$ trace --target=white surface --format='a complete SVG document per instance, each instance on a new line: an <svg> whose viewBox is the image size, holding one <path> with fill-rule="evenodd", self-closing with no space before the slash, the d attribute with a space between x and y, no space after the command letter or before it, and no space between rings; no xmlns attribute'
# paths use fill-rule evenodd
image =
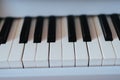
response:
<svg viewBox="0 0 120 80"><path fill-rule="evenodd" d="M65 79L70 80L97 80L95 79L100 80L119 80L120 78L120 67L118 66L109 66L111 67L105 66L107 67L81 67L73 68L75 67L71 68L40 68L36 69L38 68L34 69L36 68L26 69L1 69L0 72L0 80L17 80L15 79L20 80L57 80L55 79L60 80L67 80Z"/></svg>
<svg viewBox="0 0 120 80"><path fill-rule="evenodd" d="M94 22L92 18L93 17L88 17L89 31L90 29L91 37L92 41L91 42L87 42L88 49L89 55L89 66L101 66L102 64L102 54L100 48L99 42L98 41L97 34L95 28Z"/></svg>
<svg viewBox="0 0 120 80"><path fill-rule="evenodd" d="M34 0L36 1L32 0L0 0L0 16L4 17L7 16L16 16L20 17L27 16L35 16L42 15L46 16L51 15L63 15L63 16L71 14L77 15L84 14L94 14L107 13L105 14L114 13L120 13L120 8L119 3L120 5L120 0Z"/></svg>
<svg viewBox="0 0 120 80"><path fill-rule="evenodd" d="M95 26L97 33L97 34L101 48L102 53L103 57L103 60L102 65L114 65L115 64L115 60L116 56L115 57L114 49L113 49L111 41L105 41L101 27L98 17L94 17Z"/></svg>
<svg viewBox="0 0 120 80"><path fill-rule="evenodd" d="M88 66L88 55L87 51L86 42L83 42L83 39L81 29L80 21L78 20L80 20L79 17L77 17L75 18L75 22L76 36L77 40L74 44L75 46L75 52L76 62L76 66Z"/></svg>
<svg viewBox="0 0 120 80"><path fill-rule="evenodd" d="M50 52L49 57L50 63L50 67L61 67L62 65L62 51L61 38L62 37L61 32L61 28L62 30L61 25L61 18L57 18L56 21L56 41L54 43L50 43Z"/></svg>
<svg viewBox="0 0 120 80"><path fill-rule="evenodd" d="M24 68L33 67L35 67L35 62L36 48L36 43L33 43L34 35L35 25L36 21L37 20L33 19L30 26L30 30L29 34L28 41L29 42L25 43L24 51L22 60L23 62Z"/></svg>
<svg viewBox="0 0 120 80"><path fill-rule="evenodd" d="M24 44L20 44L19 42L20 38L20 35L22 27L24 20L25 19L21 19L17 21L19 21L19 22L17 26L16 25L16 29L17 27L15 35L11 49L10 54L8 58L8 63L9 61L10 68L18 68L16 67L22 68L23 67L22 64L22 59L21 61L23 52Z"/></svg>
<svg viewBox="0 0 120 80"><path fill-rule="evenodd" d="M73 42L69 42L68 37L68 28L67 21L67 17L62 17L62 64L65 68L67 66L71 67L69 66L74 66L75 65L75 61L74 48Z"/></svg>
<svg viewBox="0 0 120 80"><path fill-rule="evenodd" d="M36 66L39 67L49 67L48 60L49 46L48 42L47 44L47 39L48 25L48 18L45 18L44 21L43 27L43 31L41 43L37 43L37 48L35 60L36 62Z"/></svg>
<svg viewBox="0 0 120 80"><path fill-rule="evenodd" d="M113 38L112 44L115 52L116 54L116 58L115 65L120 65L120 40L118 38L116 31L110 18L109 16L108 19L108 20L112 34Z"/></svg>
<svg viewBox="0 0 120 80"><path fill-rule="evenodd" d="M14 21L13 22L13 23L11 27L10 31L8 35L7 42L5 44L1 44L0 47L0 52L1 50L0 57L0 68L9 68L9 66L8 61L7 61L9 56L12 44L15 34L14 35L16 28L16 27L18 23L18 21L16 20Z"/></svg>

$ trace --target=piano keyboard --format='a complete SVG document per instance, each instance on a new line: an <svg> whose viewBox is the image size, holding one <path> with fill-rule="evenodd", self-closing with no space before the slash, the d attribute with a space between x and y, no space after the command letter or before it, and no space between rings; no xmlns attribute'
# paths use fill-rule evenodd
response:
<svg viewBox="0 0 120 80"><path fill-rule="evenodd" d="M37 68L42 67L40 68L53 67L66 67L95 66L113 66L120 65L120 51L119 53L120 45L120 19L119 15L115 14L111 14L113 15L108 15L88 16L84 15L78 16L72 16L72 15L65 17L58 17L54 16L46 17L41 17L41 16L34 18L30 17L20 18L14 18L10 17L4 18L0 18L0 68Z"/></svg>

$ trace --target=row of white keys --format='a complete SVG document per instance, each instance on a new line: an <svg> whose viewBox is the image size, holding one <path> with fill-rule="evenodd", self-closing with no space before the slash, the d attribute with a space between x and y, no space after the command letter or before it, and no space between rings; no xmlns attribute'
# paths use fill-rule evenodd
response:
<svg viewBox="0 0 120 80"><path fill-rule="evenodd" d="M83 39L81 29L80 21L79 17L77 17L75 18L75 22L76 36L77 40L74 44L75 46L75 50L76 62L76 66L88 66L88 54L86 44L86 42L83 42Z"/></svg>
<svg viewBox="0 0 120 80"><path fill-rule="evenodd" d="M22 60L24 65L24 69L25 68L35 67L36 66L35 62L36 48L36 43L33 43L34 35L35 28L35 24L36 20L34 19L33 19L31 24L30 29L28 40L27 44L26 42L25 44L23 56Z"/></svg>
<svg viewBox="0 0 120 80"><path fill-rule="evenodd" d="M15 36L16 27L18 24L18 20L14 20L13 24L10 30L10 32L8 36L7 42L5 44L1 44L0 47L0 52L1 50L0 57L0 68L9 68L8 58L10 53L11 48L14 36Z"/></svg>
<svg viewBox="0 0 120 80"><path fill-rule="evenodd" d="M56 21L56 41L54 43L50 43L50 47L49 45L50 49L49 56L49 63L50 61L49 65L50 63L50 67L61 67L62 65L61 66L62 62L61 64L62 60L62 56L61 45L61 18L57 18Z"/></svg>
<svg viewBox="0 0 120 80"><path fill-rule="evenodd" d="M109 23L112 34L113 38L112 44L115 52L116 54L116 58L115 65L120 65L120 40L119 40L116 32L113 24L110 18L111 17L106 18L108 19L108 23Z"/></svg>
<svg viewBox="0 0 120 80"><path fill-rule="evenodd" d="M24 47L24 44L21 44L19 43L20 37L19 38L21 31L22 27L24 20L25 19L19 19L19 23L18 26L15 27L17 28L15 34L15 35L11 49L10 55L8 59L8 61L11 69L12 68L22 68L23 67L22 64L22 59L21 61Z"/></svg>
<svg viewBox="0 0 120 80"><path fill-rule="evenodd" d="M65 67L70 66L68 67L73 66L75 66L75 58L74 49L73 42L68 42L68 31L67 18L66 17L62 17L62 66Z"/></svg>
<svg viewBox="0 0 120 80"><path fill-rule="evenodd" d="M92 41L91 42L87 42L88 49L89 53L88 51L89 55L89 66L98 66L102 65L102 56L99 44L98 39L96 33L96 31L94 27L95 26L93 21L92 17L88 17L88 22L91 35Z"/></svg>
<svg viewBox="0 0 120 80"><path fill-rule="evenodd" d="M111 41L105 41L102 31L98 17L94 16L96 17L93 17L94 23L95 23L95 27L97 32L98 39L101 47L101 51L103 56L103 60L102 65L114 65L115 63L115 58L116 58L113 47Z"/></svg>
<svg viewBox="0 0 120 80"><path fill-rule="evenodd" d="M47 43L47 39L48 25L48 18L45 18L43 26L43 30L41 43L37 43L37 46L35 59L36 63L36 67L48 67L49 66L48 63L48 57L49 47L49 43Z"/></svg>

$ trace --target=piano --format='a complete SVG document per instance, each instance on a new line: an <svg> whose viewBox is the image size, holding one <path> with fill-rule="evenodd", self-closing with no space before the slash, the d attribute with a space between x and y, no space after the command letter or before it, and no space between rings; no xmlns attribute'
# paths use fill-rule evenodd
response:
<svg viewBox="0 0 120 80"><path fill-rule="evenodd" d="M120 78L120 32L120 1L116 0L76 0L23 0L1 0L0 3L0 80L44 80L57 80L55 79L62 80L67 80L65 79L74 80L114 80L119 80Z"/></svg>

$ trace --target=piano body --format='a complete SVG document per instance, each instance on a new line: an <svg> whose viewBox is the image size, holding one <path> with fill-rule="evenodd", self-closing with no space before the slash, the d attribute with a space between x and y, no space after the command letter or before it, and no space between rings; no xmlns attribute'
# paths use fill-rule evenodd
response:
<svg viewBox="0 0 120 80"><path fill-rule="evenodd" d="M93 17L100 14L114 14L112 13L120 14L120 1L118 0L0 0L0 17L4 18L7 17L23 18L27 16L31 16L32 17L43 16L47 17L52 15L57 16L64 16L72 15L76 16L83 15L93 16ZM83 60L83 65L81 66L74 65L72 62L74 59L67 63L67 62L63 63L63 65L62 66L58 66L59 64L59 62L57 66L59 67L53 66L58 63L56 62L55 64L53 60L53 65L52 67L50 62L49 65L50 66L39 68L41 67L29 67L29 63L31 65L29 62L24 63L24 60L22 64L23 66L24 64L24 68L20 68L18 64L14 62L10 64L10 68L2 67L0 70L0 80L45 80L57 80L55 79L62 80L60 79L65 80L67 79L72 80L105 80L120 80L120 56L117 60L119 61L115 63L114 62L112 59L102 63L94 64L97 63L97 59L93 59L93 63L90 64L90 62L86 67ZM107 44L103 41L104 43L102 43L101 38L96 41L100 43L97 45L102 45ZM100 30L96 29L90 29L92 30L98 34ZM89 50L89 46L91 46L90 42L86 42L88 50ZM66 25L64 21L66 21L66 18L65 19L64 17L62 22L64 27ZM109 48L105 48L103 45L103 48L100 49L112 49L107 46ZM92 53L91 52L93 51L90 51L88 56L90 57ZM1 62L0 61L0 66L2 66L5 64ZM2 53L3 53L0 48L0 57ZM49 47L55 44L50 43ZM63 38L63 43L65 44L68 42L64 42L64 39ZM98 19L96 17L92 20L96 20ZM54 16L50 19L54 20ZM76 20L78 24L78 16ZM90 17L88 21L92 21ZM114 46L115 41L114 41L112 46ZM74 46L77 45L74 41ZM25 20L27 20L29 21L29 17ZM109 18L108 19L110 24L111 24ZM71 48L70 51L66 51L71 53ZM97 24L97 20L96 23L96 25L98 25L100 24ZM111 56L113 53L110 52ZM72 56L67 53L70 57ZM69 65L72 63L73 66ZM69 16L70 18L74 16ZM59 24L59 19L57 24ZM16 50L16 55L17 53L17 48ZM3 45L5 44L1 44L0 46ZM66 29L62 29L63 31ZM27 56L28 58L31 56ZM12 60L12 56L10 59ZM115 31L114 29L113 34ZM119 44L119 40L118 43L116 44ZM30 46L30 43L29 45L26 46ZM95 48L96 50L96 47L92 47ZM85 52L87 52L83 50L85 49L82 50ZM80 58L84 58L84 55L83 57ZM113 56L110 57L114 58ZM11 67L12 65L14 68ZM103 17L105 16L103 15L102 15ZM32 46L34 46L33 43ZM76 51L75 51L76 53L78 52ZM87 59L90 60L90 58ZM59 33L59 28L58 31ZM99 31L94 31L97 30ZM65 48L67 47L62 47ZM78 48L73 48L76 49ZM53 52L55 51L54 49ZM59 54L59 49L58 52ZM99 54L99 49L98 52ZM33 64L34 64L33 62L32 63ZM64 65L65 63L65 67Z"/></svg>

